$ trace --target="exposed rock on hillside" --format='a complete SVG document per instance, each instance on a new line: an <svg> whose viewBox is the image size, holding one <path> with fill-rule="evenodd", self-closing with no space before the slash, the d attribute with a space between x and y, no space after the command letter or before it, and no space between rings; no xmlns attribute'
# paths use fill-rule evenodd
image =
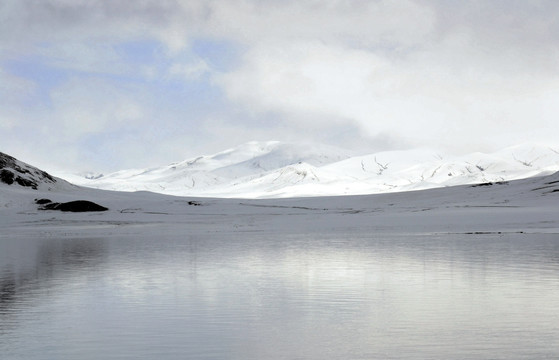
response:
<svg viewBox="0 0 559 360"><path fill-rule="evenodd" d="M0 152L0 182L10 185L15 184L25 187L29 187L37 191L40 183L54 184L58 181L46 172L24 163L4 153Z"/></svg>

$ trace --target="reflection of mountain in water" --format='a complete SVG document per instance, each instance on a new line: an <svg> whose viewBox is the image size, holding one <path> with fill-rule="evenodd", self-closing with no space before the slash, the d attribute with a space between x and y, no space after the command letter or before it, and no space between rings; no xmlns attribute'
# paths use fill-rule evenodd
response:
<svg viewBox="0 0 559 360"><path fill-rule="evenodd" d="M547 340L557 336L558 293L553 290L558 280L558 248L555 234L448 234L440 235L348 233L327 234L307 232L298 235L270 234L256 232L192 235L185 233L155 238L151 235L80 240L12 239L0 242L0 351L5 358L38 359L75 359L77 354L92 358L227 358L233 347L257 349L257 357L240 354L238 358L271 358L267 349L285 349L288 359L296 357L330 359L346 358L355 349L366 348L359 358L371 358L370 354L394 353L394 359L402 348L415 349L419 340L427 344L418 358L456 358L456 343L463 347L460 355L489 341L502 345L497 354L475 353L474 358L500 357L502 350L507 348L506 358L538 349L531 358L552 358L553 344ZM310 354L332 340L341 339L337 353ZM316 328L325 333L318 340L314 336ZM170 353L161 356L161 348Z"/></svg>
<svg viewBox="0 0 559 360"><path fill-rule="evenodd" d="M28 242L18 243L19 239L15 239L13 244L1 244L0 249L5 255L0 261L0 332L6 326L15 325L14 317L15 313L14 309L22 305L33 305L33 301L40 300L39 294L43 291L50 291L54 290L77 273L85 273L103 263L107 255L106 242L101 239L78 239L50 240L38 239L30 247ZM35 257L35 261L30 263L25 266L20 263ZM13 258L9 256L10 252L14 254Z"/></svg>

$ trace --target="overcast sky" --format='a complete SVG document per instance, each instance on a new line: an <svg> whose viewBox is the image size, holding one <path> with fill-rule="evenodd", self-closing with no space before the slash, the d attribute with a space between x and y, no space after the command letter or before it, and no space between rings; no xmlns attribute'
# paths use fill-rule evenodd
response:
<svg viewBox="0 0 559 360"><path fill-rule="evenodd" d="M486 151L524 142L557 142L559 134L559 2L530 0L475 1L399 0L390 1L330 0L0 0L0 150L44 168L105 171L159 165L218 151L252 140L309 141L341 146L362 152L430 146L457 152Z"/></svg>

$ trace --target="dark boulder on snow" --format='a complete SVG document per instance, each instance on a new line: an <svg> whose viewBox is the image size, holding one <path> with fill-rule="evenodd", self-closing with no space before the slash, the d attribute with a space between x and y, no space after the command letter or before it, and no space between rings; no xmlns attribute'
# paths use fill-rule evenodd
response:
<svg viewBox="0 0 559 360"><path fill-rule="evenodd" d="M41 205L51 203L53 202L49 199L35 199L35 203Z"/></svg>
<svg viewBox="0 0 559 360"><path fill-rule="evenodd" d="M15 184L25 187L29 187L35 190L38 189L39 184L44 183L53 184L57 182L56 179L46 172L24 163L4 153L0 152L0 182L10 185Z"/></svg>
<svg viewBox="0 0 559 360"><path fill-rule="evenodd" d="M37 199L34 203L41 205L38 210L56 210L66 212L92 212L107 211L108 208L87 200L80 200L72 201L64 203L52 202L48 199Z"/></svg>

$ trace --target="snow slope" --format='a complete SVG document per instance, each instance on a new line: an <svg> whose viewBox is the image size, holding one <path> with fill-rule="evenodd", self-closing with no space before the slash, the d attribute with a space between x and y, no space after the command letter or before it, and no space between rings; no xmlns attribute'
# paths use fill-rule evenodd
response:
<svg viewBox="0 0 559 360"><path fill-rule="evenodd" d="M272 198L277 197L342 195L366 194L423 189L456 185L504 181L548 174L559 170L559 149L544 145L527 144L508 148L491 154L474 153L463 156L449 156L432 149L381 152L367 155L353 156L347 151L327 146L291 144L272 141L268 142L252 142L212 155L199 157L153 169L125 170L95 178L62 174L61 176L74 183L84 186L108 190L131 191L145 190L167 194L212 197Z"/></svg>
<svg viewBox="0 0 559 360"><path fill-rule="evenodd" d="M37 188L15 183L0 183L0 225L3 230L0 236L73 236L77 237L90 236L152 234L155 238L159 236L183 234L250 231L282 233L315 231L328 233L361 232L372 234L383 232L404 234L457 233L469 234L502 233L559 233L559 173L519 180L456 186L418 191L410 191L372 195L271 199L231 199L179 197L147 192L118 192L78 187L56 179L36 168L11 158L6 158L11 161L10 168L19 168L34 181L39 181ZM61 203L78 200L88 200L109 208L105 212L67 213L40 209L34 200L44 198ZM284 174L290 179L282 179L281 183L304 180L311 184L319 175L313 173L315 168L307 164L300 164L301 168ZM267 183L274 179L263 179ZM59 184L53 186L52 180Z"/></svg>
<svg viewBox="0 0 559 360"><path fill-rule="evenodd" d="M270 199L228 199L179 197L147 192L118 192L86 188L32 188L15 185L0 184L0 237L52 236L59 237L80 237L121 235L140 236L189 236L199 233L213 233L250 232L282 234L315 232L328 234L363 233L373 237L377 234L440 234L457 233L465 235L543 233L559 234L559 172L551 175L507 182L456 186L417 191L351 196ZM77 200L88 200L109 208L106 212L70 213L39 209L35 202L36 198L48 198L55 202L65 202Z"/></svg>

